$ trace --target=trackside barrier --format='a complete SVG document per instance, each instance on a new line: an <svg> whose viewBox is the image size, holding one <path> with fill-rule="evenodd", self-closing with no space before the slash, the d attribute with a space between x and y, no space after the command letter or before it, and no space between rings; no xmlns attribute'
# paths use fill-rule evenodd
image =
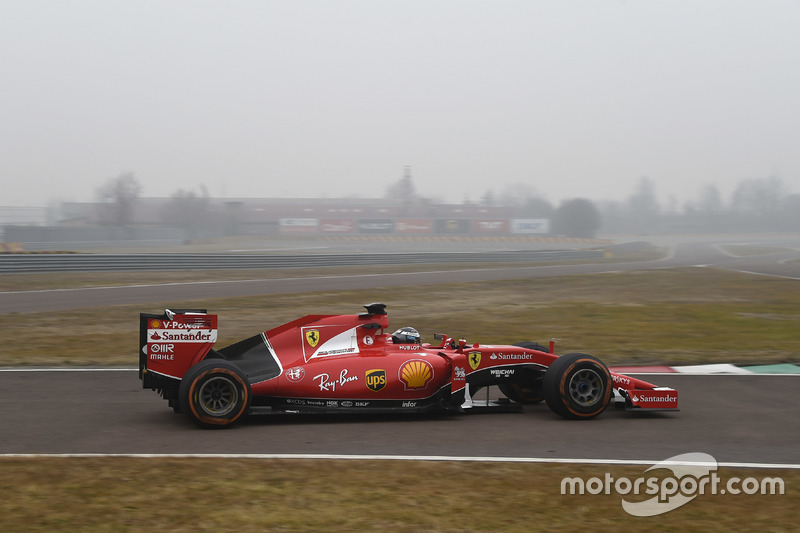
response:
<svg viewBox="0 0 800 533"><path fill-rule="evenodd" d="M603 250L560 250L556 251L516 251L475 253L469 252L452 252L361 254L282 255L222 254L50 254L44 255L0 254L0 273L27 273L101 271L143 271L269 269L366 265L385 265L487 262L535 262L603 258Z"/></svg>

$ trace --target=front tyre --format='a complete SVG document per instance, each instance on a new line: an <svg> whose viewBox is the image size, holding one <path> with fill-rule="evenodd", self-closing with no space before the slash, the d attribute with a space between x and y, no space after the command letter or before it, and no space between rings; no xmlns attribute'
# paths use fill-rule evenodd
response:
<svg viewBox="0 0 800 533"><path fill-rule="evenodd" d="M180 402L189 418L199 426L206 428L222 428L232 425L246 414L250 403L251 391L247 378L236 365L220 359L206 359L191 368L184 377L180 386Z"/></svg>
<svg viewBox="0 0 800 533"><path fill-rule="evenodd" d="M610 403L612 391L612 378L605 364L594 356L578 353L564 355L556 359L546 372L544 377L542 389L544 399L550 409L555 413L565 418L572 419L588 419L596 417L604 411Z"/></svg>

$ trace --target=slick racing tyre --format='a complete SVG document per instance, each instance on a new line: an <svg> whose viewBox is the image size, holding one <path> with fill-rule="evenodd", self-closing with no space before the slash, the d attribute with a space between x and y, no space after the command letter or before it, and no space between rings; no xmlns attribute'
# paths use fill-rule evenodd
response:
<svg viewBox="0 0 800 533"><path fill-rule="evenodd" d="M612 391L612 378L605 364L591 355L576 353L564 355L555 360L545 373L542 390L544 398L549 408L555 413L565 418L572 419L588 419L596 417L604 411L610 402Z"/></svg>
<svg viewBox="0 0 800 533"><path fill-rule="evenodd" d="M248 380L238 367L224 360L216 359L206 359L189 369L181 382L179 395L181 404L189 418L202 428L220 428L227 427L239 420L246 414L250 403L251 392Z"/></svg>
<svg viewBox="0 0 800 533"><path fill-rule="evenodd" d="M515 382L499 384L498 388L504 395L513 401L518 403L527 405L539 403L543 400L542 391L542 384L541 380L537 380L527 383L519 383ZM526 341L513 344L523 348L546 352L550 352L547 348L535 342Z"/></svg>

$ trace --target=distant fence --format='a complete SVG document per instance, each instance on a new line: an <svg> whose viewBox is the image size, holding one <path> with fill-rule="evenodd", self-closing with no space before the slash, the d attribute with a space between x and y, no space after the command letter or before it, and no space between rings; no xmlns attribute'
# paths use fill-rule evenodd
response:
<svg viewBox="0 0 800 533"><path fill-rule="evenodd" d="M132 227L128 228L112 227L29 226L3 226L3 240L9 243L22 243L25 251L76 249L116 246L128 246L175 245L184 243L192 238L209 238L222 236L222 231L190 232L184 229L164 227Z"/></svg>
<svg viewBox="0 0 800 533"><path fill-rule="evenodd" d="M550 220L543 218L517 218L513 219L497 218L488 219L452 218L429 219L423 218L368 218L364 219L342 218L280 218L279 223L280 233L284 235L349 235L353 234L370 235L547 235L550 231Z"/></svg>
<svg viewBox="0 0 800 533"><path fill-rule="evenodd" d="M110 271L224 270L245 269L268 269L370 265L390 265L485 262L534 262L597 258L603 258L603 250L559 250L555 251L504 251L480 253L476 252L389 253L296 255L212 254L24 254L0 254L0 273L24 273Z"/></svg>

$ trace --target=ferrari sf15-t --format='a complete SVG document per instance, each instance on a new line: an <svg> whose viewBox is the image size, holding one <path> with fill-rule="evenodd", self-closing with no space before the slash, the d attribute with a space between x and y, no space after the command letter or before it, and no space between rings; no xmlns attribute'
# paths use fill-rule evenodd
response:
<svg viewBox="0 0 800 533"><path fill-rule="evenodd" d="M439 334L434 335L437 344L423 343L414 328L402 328L391 334L385 304L367 304L365 313L346 315L308 315L216 350L218 316L201 309L166 310L161 314L140 313L139 376L145 389L157 390L176 412L183 412L200 427L215 428L230 426L252 412L297 413L388 412L506 410L543 401L556 414L569 419L591 419L601 414L610 404L636 411L677 410L678 391L610 371L600 359L584 353L554 354L550 348L529 341L508 345L484 345ZM496 385L503 397L478 401L476 392Z"/></svg>

